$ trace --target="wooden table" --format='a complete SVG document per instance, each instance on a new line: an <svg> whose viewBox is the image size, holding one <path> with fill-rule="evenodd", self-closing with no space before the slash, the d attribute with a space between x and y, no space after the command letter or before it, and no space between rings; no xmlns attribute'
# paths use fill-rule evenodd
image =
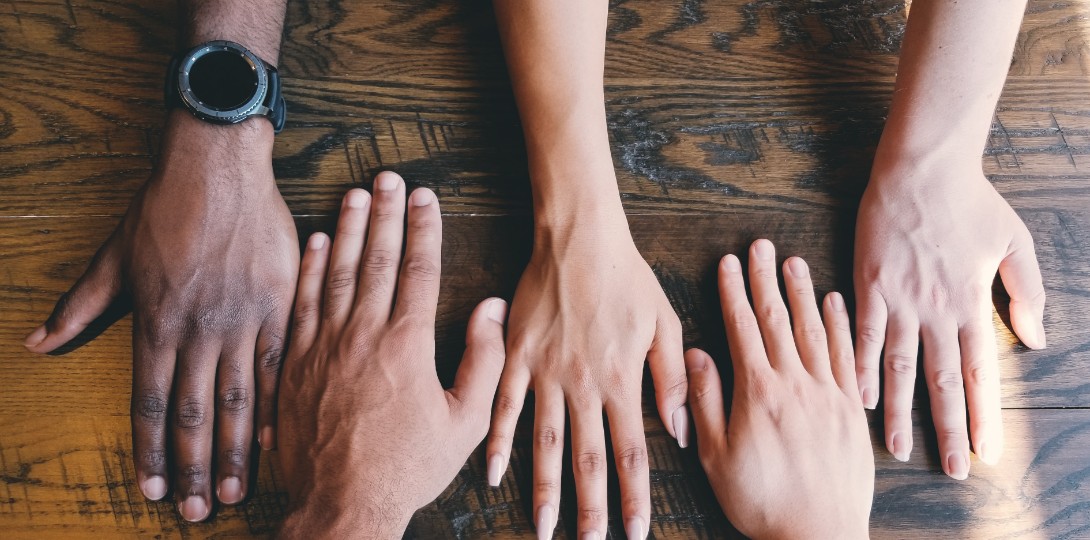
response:
<svg viewBox="0 0 1090 540"><path fill-rule="evenodd" d="M183 523L171 503L147 503L134 484L128 413L131 358L128 317L63 356L32 356L20 344L82 270L156 162L162 119L161 80L178 27L174 2L15 0L0 4L0 444L0 538L91 537L188 537L266 535L275 529L285 510L275 456L261 456L257 491L241 506L221 509L204 525ZM687 343L703 345L725 360L724 334L714 299L714 261L761 236L810 261L818 289L850 291L853 220L890 96L905 16L904 2L892 0L630 1L613 2L607 60L608 114L620 186L637 244L655 269L685 326ZM303 233L331 229L339 198L349 186L369 186L376 172L389 167L438 193L445 213L444 280L439 326L439 371L448 380L459 357L470 307L486 295L510 296L530 250L529 190L521 134L489 2L482 0L311 2L290 1L281 65L290 112L287 130L277 138L274 163L280 187ZM1002 463L992 468L976 461L967 482L942 475L925 399L916 401L916 451L908 463L895 462L882 447L881 415L871 415L878 470L871 532L878 538L1090 538L1090 175L1090 0L1031 1L983 160L984 171L1027 223L1035 238L1048 292L1048 350L1031 353L1009 332L1001 289L995 294L1007 447ZM407 535L419 538L530 537L530 447L525 428L500 489L487 488L482 454L476 452L442 498L418 512ZM653 493L653 538L720 538L734 535L709 490L693 450L679 451L656 417L648 390L645 410ZM574 536L574 492L568 482L557 536ZM622 526L614 511L610 530L620 538Z"/></svg>

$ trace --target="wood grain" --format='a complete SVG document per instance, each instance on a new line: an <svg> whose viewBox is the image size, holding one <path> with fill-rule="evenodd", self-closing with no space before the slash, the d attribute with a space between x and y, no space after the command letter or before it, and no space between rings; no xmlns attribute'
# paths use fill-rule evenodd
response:
<svg viewBox="0 0 1090 540"><path fill-rule="evenodd" d="M264 455L256 471L258 490L240 507L218 509L209 524L182 523L170 503L146 503L133 483L128 408L131 372L130 321L116 312L64 356L35 357L22 350L21 340L76 278L158 160L163 65L175 49L175 4L126 0L11 0L0 4L0 378L0 538L268 536L284 514L276 461ZM620 189L636 240L683 320L687 344L703 346L724 361L725 343L715 300L714 262L761 236L774 240L781 252L807 258L819 290L849 290L853 217L888 106L906 8L896 0L612 0L606 62L607 112ZM510 297L530 250L529 192L521 134L489 1L389 0L347 3L290 1L280 63L291 113L274 151L276 177L303 234L331 229L339 197L348 186L369 185L376 171L389 168L437 191L445 213L443 288L439 309L437 365L448 383L460 358L466 319L475 302L489 295ZM871 415L878 467L872 534L878 538L1090 538L1090 463L1090 332L1090 79L1090 0L1031 0L982 161L983 170L1024 219L1034 235L1046 282L1048 351L1027 351L1009 333L1002 287L995 290L1007 452L999 468L976 463L969 481L955 482L941 474L925 399L917 399L915 430L918 449L908 464L895 463L882 448L881 415ZM530 448L523 425L510 467L498 491L485 487L483 456L476 454L442 497L419 512L406 535L411 538L530 538ZM665 433L652 407L644 406L652 470L653 538L721 538L737 536L722 515L692 451L680 452ZM574 537L574 495L567 482L559 538ZM614 537L622 535L616 508L609 524Z"/></svg>

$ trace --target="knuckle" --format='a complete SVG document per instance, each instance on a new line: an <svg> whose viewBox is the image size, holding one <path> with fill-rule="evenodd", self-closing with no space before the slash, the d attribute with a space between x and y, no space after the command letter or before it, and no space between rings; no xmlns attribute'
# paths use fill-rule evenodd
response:
<svg viewBox="0 0 1090 540"><path fill-rule="evenodd" d="M517 417L521 411L521 405L517 399L506 393L500 393L496 400L495 410L498 417L506 418Z"/></svg>
<svg viewBox="0 0 1090 540"><path fill-rule="evenodd" d="M558 481L550 478L551 479L544 479L536 480L534 484L534 489L540 499L548 499L552 497L552 495L558 492L560 487Z"/></svg>
<svg viewBox="0 0 1090 540"><path fill-rule="evenodd" d="M279 372L283 362L285 353L284 342L283 338L278 335L274 335L267 338L267 346L258 353L258 367L265 372L274 374Z"/></svg>
<svg viewBox="0 0 1090 540"><path fill-rule="evenodd" d="M185 429L191 429L200 427L205 424L208 416L206 409L205 404L196 398L190 397L185 397L179 401L176 412L175 419L175 423L177 427Z"/></svg>
<svg viewBox="0 0 1090 540"><path fill-rule="evenodd" d="M244 448L238 446L229 448L223 450L221 454L222 458L224 464L235 466L240 466L245 464L247 454Z"/></svg>
<svg viewBox="0 0 1090 540"><path fill-rule="evenodd" d="M297 305L294 311L293 322L297 328L309 328L317 318L320 311L320 307L318 303L314 302L305 302Z"/></svg>
<svg viewBox="0 0 1090 540"><path fill-rule="evenodd" d="M915 376L917 361L916 355L912 354L894 353L890 353L886 359L886 364L891 373L902 376Z"/></svg>
<svg viewBox="0 0 1090 540"><path fill-rule="evenodd" d="M132 413L134 417L153 422L159 422L164 421L168 407L165 397L160 394L145 394L139 396L133 400L132 407Z"/></svg>
<svg viewBox="0 0 1090 540"><path fill-rule="evenodd" d="M708 385L704 385L699 387L693 387L692 395L690 401L691 405L702 411L714 411L718 408L723 407L723 404L715 397L716 393L712 387Z"/></svg>
<svg viewBox="0 0 1090 540"><path fill-rule="evenodd" d="M601 452L593 451L580 453L576 459L576 467L579 473L584 475L595 476L599 475L605 470L605 457Z"/></svg>
<svg viewBox="0 0 1090 540"><path fill-rule="evenodd" d="M545 451L554 451L559 449L562 441L562 436L558 430L552 427L545 426L538 429L535 438L539 449Z"/></svg>
<svg viewBox="0 0 1090 540"><path fill-rule="evenodd" d="M243 412L249 410L254 402L251 394L246 388L240 387L233 387L225 390L219 395L219 403L221 408L229 412Z"/></svg>
<svg viewBox="0 0 1090 540"><path fill-rule="evenodd" d="M772 303L763 305L758 308L758 312L762 321L767 325L774 326L781 326L787 324L789 320L789 316L785 307L779 303Z"/></svg>
<svg viewBox="0 0 1090 540"><path fill-rule="evenodd" d="M391 270L395 267L397 259L392 252L384 249L373 249L365 254L363 264L363 268L370 271L386 271Z"/></svg>
<svg viewBox="0 0 1090 540"><path fill-rule="evenodd" d="M659 393L662 398L670 398L676 400L683 401L688 392L688 381L684 374L676 376L668 383L664 385L664 389Z"/></svg>
<svg viewBox="0 0 1090 540"><path fill-rule="evenodd" d="M932 375L932 386L938 394L955 394L963 390L963 381L961 371L957 369L938 369Z"/></svg>
<svg viewBox="0 0 1090 540"><path fill-rule="evenodd" d="M402 271L405 277L412 280L426 282L432 282L437 280L440 275L440 268L435 262L427 257L419 255L408 256L403 265Z"/></svg>
<svg viewBox="0 0 1090 540"><path fill-rule="evenodd" d="M647 456L645 448L637 443L624 448L619 452L617 465L619 470L628 473L635 473L641 471L647 467Z"/></svg>
<svg viewBox="0 0 1090 540"><path fill-rule="evenodd" d="M966 368L967 383L973 385L981 385L993 383L998 378L996 371L991 363L979 361L972 361Z"/></svg>
<svg viewBox="0 0 1090 540"><path fill-rule="evenodd" d="M139 453L140 464L144 467L152 469L162 467L166 462L166 452L160 448L156 448L145 450Z"/></svg>
<svg viewBox="0 0 1090 540"><path fill-rule="evenodd" d="M344 292L355 285L357 278L357 274L355 270L351 268L335 268L330 271L326 284L327 290L334 293Z"/></svg>
<svg viewBox="0 0 1090 540"><path fill-rule="evenodd" d="M739 308L730 310L727 315L727 324L739 330L749 330L757 327L757 322L753 314L747 309L743 309Z"/></svg>
<svg viewBox="0 0 1090 540"><path fill-rule="evenodd" d="M748 400L754 404L768 407L773 405L777 402L775 385L771 377L763 374L751 374L747 379L745 387L746 388Z"/></svg>
<svg viewBox="0 0 1090 540"><path fill-rule="evenodd" d="M209 476L209 472L206 466L199 464L191 464L180 467L178 471L180 478L191 485L204 485L208 480Z"/></svg>
<svg viewBox="0 0 1090 540"><path fill-rule="evenodd" d="M579 507L579 521L586 523L597 523L606 521L607 517L606 511L600 507L594 506Z"/></svg>
<svg viewBox="0 0 1090 540"><path fill-rule="evenodd" d="M874 344L880 344L884 342L884 333L882 329L872 325L862 324L858 326L857 333L857 338L859 341Z"/></svg>
<svg viewBox="0 0 1090 540"><path fill-rule="evenodd" d="M819 324L806 323L800 326L797 331L798 339L800 341L813 344L824 344L826 341L826 335L824 327Z"/></svg>

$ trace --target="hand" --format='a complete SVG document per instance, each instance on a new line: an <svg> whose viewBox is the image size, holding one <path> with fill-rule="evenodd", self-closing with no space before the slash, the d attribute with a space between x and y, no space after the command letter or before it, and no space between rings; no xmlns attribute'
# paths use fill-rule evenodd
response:
<svg viewBox="0 0 1090 540"><path fill-rule="evenodd" d="M86 272L60 300L46 323L27 337L26 345L32 352L48 353L75 337L118 297L131 297L133 314L133 363L132 421L135 470L140 487L147 499L158 500L167 494L169 473L174 473L174 492L183 518L200 522L210 514L213 480L221 503L239 503L247 493L255 413L262 446L270 449L275 443L276 389L298 266L299 252L294 222L276 186L271 165L273 127L261 118L230 126L212 126L176 110L167 122L160 165L132 202L120 224L92 260ZM173 469L168 471L167 455L173 457Z"/></svg>
<svg viewBox="0 0 1090 540"><path fill-rule="evenodd" d="M750 248L749 276L754 308L748 302L739 259L731 254L722 259L718 270L720 298L734 372L734 387L729 423L725 417L722 384L714 363L703 350L693 349L686 353L690 398L700 458L717 498L731 523L751 538L866 538L874 483L874 464L867 423L853 376L853 357L849 320L842 296L830 292L823 301L824 321L818 311L808 268L803 260L794 256L783 263L790 315L780 295L776 274L774 246L767 240L757 240Z"/></svg>
<svg viewBox="0 0 1090 540"><path fill-rule="evenodd" d="M435 370L435 321L439 290L442 236L440 210L434 193L418 188L409 199L407 240L402 260L405 208L405 184L398 175L384 171L376 178L373 204L366 192L355 188L346 195L332 249L323 233L312 235L303 258L291 342L281 385L279 448L291 509L281 532L287 538L400 538L414 511L436 498L456 475L487 431L492 400L504 362L503 325L507 307L501 299L487 299L476 308L468 324L466 353L452 389L444 392Z"/></svg>
<svg viewBox="0 0 1090 540"><path fill-rule="evenodd" d="M507 344L511 353L501 381L487 452L489 484L497 486L509 460L515 427L528 386L535 394L533 506L539 539L552 537L559 506L565 415L565 407L571 419L572 451L578 506L579 537L606 538L607 510L606 446L602 418L603 408L608 418L622 497L622 513L628 538L645 538L650 522L650 486L641 402L642 375L645 358L650 362L659 410L668 431L685 447L687 440L686 388L680 324L653 273L633 245L622 213L617 221L596 224L584 223L577 229L539 229L532 258L519 283L512 306Z"/></svg>
<svg viewBox="0 0 1090 540"><path fill-rule="evenodd" d="M854 275L857 300L857 378L865 407L875 408L879 393L879 362L884 350L886 447L898 460L908 460L913 443L910 416L921 337L924 351L924 370L944 472L953 478L965 479L969 471L969 440L965 414L967 397L973 447L982 462L997 463L1003 448L997 351L992 321L991 288L997 268L1011 297L1010 312L1015 333L1031 348L1044 348L1043 310L1045 294L1031 236L1019 217L982 175L979 160L974 165L945 162L909 168L877 166L861 203L857 225Z"/></svg>

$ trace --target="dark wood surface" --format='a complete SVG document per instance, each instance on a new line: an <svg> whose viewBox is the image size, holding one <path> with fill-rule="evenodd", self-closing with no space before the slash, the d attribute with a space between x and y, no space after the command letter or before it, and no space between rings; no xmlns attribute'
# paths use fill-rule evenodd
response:
<svg viewBox="0 0 1090 540"><path fill-rule="evenodd" d="M21 342L86 265L158 158L162 69L175 47L176 12L173 2L17 0L0 4L0 457L0 538L99 537L188 537L266 535L275 529L287 501L277 486L277 461L264 454L256 473L258 489L242 506L218 509L208 524L184 524L170 503L146 503L133 483L128 415L131 356L127 316L66 355L37 357L23 351ZM630 1L613 1L607 57L607 106L619 181L634 235L683 320L688 344L705 346L724 360L724 337L714 299L714 263L761 235L810 261L818 288L849 291L854 214L888 105L905 18L903 2L882 0ZM292 2L289 9L281 66L290 107L288 129L277 138L274 160L278 181L302 233L331 229L339 196L350 185L369 186L375 173L387 167L437 191L445 212L443 284L439 321L439 372L448 380L460 355L466 318L474 303L489 294L510 297L530 249L529 193L520 131L489 2L479 0ZM1017 343L1007 327L1002 290L995 292L1007 450L1000 466L974 465L969 481L957 482L942 475L925 399L918 404L913 460L899 464L882 449L881 415L871 415L878 464L872 534L881 538L1090 538L1090 330L1090 0L1031 1L983 160L984 171L1031 227L1048 289L1048 350L1032 353ZM485 486L483 457L477 452L441 499L418 512L407 534L417 538L530 537L530 445L523 432L500 490ZM678 451L649 406L645 408L653 481L653 538L720 538L734 535L709 490L694 451ZM574 492L566 487L558 537L574 537ZM615 514L610 531L623 535Z"/></svg>

